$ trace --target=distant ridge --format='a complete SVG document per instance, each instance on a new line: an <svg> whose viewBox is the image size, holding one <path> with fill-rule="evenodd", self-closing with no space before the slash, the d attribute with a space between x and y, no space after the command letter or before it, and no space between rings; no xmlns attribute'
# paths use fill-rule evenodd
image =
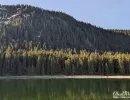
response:
<svg viewBox="0 0 130 100"><path fill-rule="evenodd" d="M42 8L35 7L28 5L0 5L0 50L4 50L9 46L14 49L27 49L27 50L36 48L39 49L65 49L69 48L72 49L81 50L85 49L91 51L104 51L123 52L130 52L130 30L108 30L91 25L91 24L78 21L69 15L59 12L46 10L40 9Z"/></svg>

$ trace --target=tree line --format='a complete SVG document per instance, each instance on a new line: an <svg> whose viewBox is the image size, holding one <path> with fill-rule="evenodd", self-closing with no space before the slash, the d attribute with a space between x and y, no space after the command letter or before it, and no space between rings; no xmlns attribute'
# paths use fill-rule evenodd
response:
<svg viewBox="0 0 130 100"><path fill-rule="evenodd" d="M78 54L76 50L67 49L69 50L41 50L36 49L34 50L15 50L15 51L8 47L5 52L1 51L0 54L0 75L62 75L60 74L69 75L129 75L130 73L130 54L107 52L102 53L92 52L88 52L85 50L81 50Z"/></svg>

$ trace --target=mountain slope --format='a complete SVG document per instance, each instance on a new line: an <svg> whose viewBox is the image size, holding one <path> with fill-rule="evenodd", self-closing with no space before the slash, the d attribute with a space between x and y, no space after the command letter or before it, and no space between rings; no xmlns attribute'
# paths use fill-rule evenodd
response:
<svg viewBox="0 0 130 100"><path fill-rule="evenodd" d="M125 33L129 33L129 31L127 32L122 30L120 33L118 30L107 30L100 28L99 28L88 23L80 22L68 15L61 12L50 11L41 9L37 7L34 7L26 5L22 5L10 6L9 6L4 5L0 6L0 46L1 50L4 50L9 46L14 49L31 49L36 48L41 49L39 48L54 49L64 49L69 48L73 49L75 48L78 50L84 49L92 51L112 51L117 52L115 51L124 52L130 52L130 38L129 34L123 34Z"/></svg>

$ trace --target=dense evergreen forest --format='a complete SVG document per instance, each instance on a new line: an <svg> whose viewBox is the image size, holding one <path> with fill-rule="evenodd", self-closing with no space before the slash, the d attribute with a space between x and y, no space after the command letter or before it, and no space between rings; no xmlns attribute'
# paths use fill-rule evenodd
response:
<svg viewBox="0 0 130 100"><path fill-rule="evenodd" d="M52 11L46 10L40 8L27 5L0 5L0 75L56 75L63 74L68 75L81 74L90 75L88 74L109 75L119 75L117 74L123 75L130 74L130 30L109 30L94 26L88 23L78 21L69 15L61 12Z"/></svg>
<svg viewBox="0 0 130 100"><path fill-rule="evenodd" d="M26 50L22 50L14 51L9 46L5 52L0 51L0 75L64 75L90 75L126 75L130 74L130 54L119 53L109 52L99 53L95 52L95 53L85 51L85 50L80 51L80 53L77 53L76 50L72 51L73 50L36 50L38 49L28 51Z"/></svg>
<svg viewBox="0 0 130 100"><path fill-rule="evenodd" d="M43 48L50 49L55 49L53 50L60 49L64 49L69 48L79 50L85 49L91 51L103 51L124 52L130 52L130 37L129 35L130 31L128 30L108 30L91 25L91 24L78 21L72 17L68 15L61 12L59 12L44 10L40 8L27 5L23 5L9 6L1 5L0 8L0 49L4 51L9 46L16 50L20 49L24 49L28 50L36 48L34 47L45 49Z"/></svg>

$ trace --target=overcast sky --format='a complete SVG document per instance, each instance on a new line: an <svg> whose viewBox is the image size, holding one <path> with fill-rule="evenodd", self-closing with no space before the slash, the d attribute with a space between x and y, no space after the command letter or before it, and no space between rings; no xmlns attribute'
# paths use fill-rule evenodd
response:
<svg viewBox="0 0 130 100"><path fill-rule="evenodd" d="M65 12L66 13L72 16L78 20L91 23L91 24L105 28L118 29L130 29L130 0L0 0L0 4L12 5L13 4L26 4L40 7L46 9L52 10Z"/></svg>

